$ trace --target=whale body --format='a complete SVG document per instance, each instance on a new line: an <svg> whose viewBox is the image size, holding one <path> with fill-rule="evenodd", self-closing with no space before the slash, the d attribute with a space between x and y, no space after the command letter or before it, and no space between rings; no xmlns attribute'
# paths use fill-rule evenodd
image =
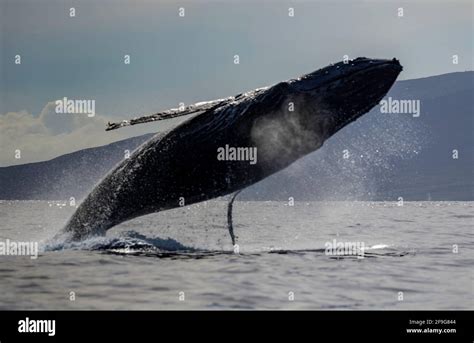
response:
<svg viewBox="0 0 474 343"><path fill-rule="evenodd" d="M105 176L79 206L60 234L65 236L67 240L81 240L93 235L104 235L108 229L122 222L144 215L223 196L245 188L285 168L298 159L320 148L324 142L342 128L366 113L384 97L403 68L396 59L389 60L358 58L352 60L331 65L300 77L224 99L194 104L185 109L184 114L194 114L191 118L165 133L157 134L139 147ZM255 149L257 157L254 164L245 159L217 158L224 147L239 149ZM109 124L109 129L183 115L178 111L170 110L155 116L144 117L116 124Z"/></svg>

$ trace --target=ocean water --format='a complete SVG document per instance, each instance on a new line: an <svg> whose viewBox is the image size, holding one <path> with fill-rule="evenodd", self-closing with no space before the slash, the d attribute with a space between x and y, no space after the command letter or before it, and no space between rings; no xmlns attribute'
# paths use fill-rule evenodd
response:
<svg viewBox="0 0 474 343"><path fill-rule="evenodd" d="M109 231L107 235L71 245L50 239L64 224L75 208L66 203L41 201L0 201L0 241L38 241L40 253L36 260L26 256L0 256L0 309L218 309L384 309L389 310L424 309L473 309L474 202L406 202L401 206L394 202L295 202L294 207L282 202L246 202L237 200L234 204L234 227L240 252L235 254L227 229L226 201L221 199L146 216L124 223ZM328 254L326 242L352 242L358 246L356 255L343 250L343 255Z"/></svg>

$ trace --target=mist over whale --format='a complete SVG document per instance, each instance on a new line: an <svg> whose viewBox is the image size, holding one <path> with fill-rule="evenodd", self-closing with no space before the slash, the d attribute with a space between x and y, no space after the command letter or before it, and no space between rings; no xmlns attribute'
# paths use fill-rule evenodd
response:
<svg viewBox="0 0 474 343"><path fill-rule="evenodd" d="M79 207L60 234L69 240L80 240L92 235L104 234L108 229L122 222L150 213L182 206L183 202L187 205L235 192L255 183L288 166L298 159L321 147L332 135L367 112L383 98L395 81L402 68L397 60L380 60L359 58L345 63L341 62L294 79L225 99L197 104L192 108L195 116L164 134L157 134L134 151L131 157L121 162L100 182ZM218 149L227 145L239 147L255 147L258 152L258 163L250 164L245 161L223 161L216 158Z"/></svg>

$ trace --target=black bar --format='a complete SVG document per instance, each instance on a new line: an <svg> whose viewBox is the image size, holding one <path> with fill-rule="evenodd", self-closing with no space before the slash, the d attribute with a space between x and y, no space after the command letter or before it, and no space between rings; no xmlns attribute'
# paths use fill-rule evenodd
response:
<svg viewBox="0 0 474 343"><path fill-rule="evenodd" d="M2 311L0 315L0 343L25 341L34 342L42 341L47 342L77 340L94 341L99 336L120 340L132 339L132 342L152 340L156 342L180 337L180 341L186 336L194 340L204 338L201 334L216 336L224 327L228 334L240 340L246 340L254 337L247 330L262 329L268 338L275 334L278 339L283 332L295 335L304 335L313 341L326 340L337 340L344 338L359 341L381 341L391 338L398 338L402 341L417 341L421 340L451 342L463 341L472 342L474 337L473 322L474 315L472 311ZM55 320L55 336L48 336L48 332L36 333L18 333L19 321L27 319L32 320ZM408 334L407 329L433 330ZM433 329L449 330L454 332L434 332Z"/></svg>

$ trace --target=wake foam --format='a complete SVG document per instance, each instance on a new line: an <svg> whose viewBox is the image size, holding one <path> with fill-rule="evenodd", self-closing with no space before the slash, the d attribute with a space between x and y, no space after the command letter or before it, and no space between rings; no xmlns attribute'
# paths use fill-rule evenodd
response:
<svg viewBox="0 0 474 343"><path fill-rule="evenodd" d="M43 246L42 252L52 251L71 250L77 250L100 251L122 254L149 253L174 252L193 252L198 250L194 248L185 246L179 242L170 238L164 239L157 237L149 237L133 231L123 232L119 237L96 236L77 242L65 242L60 238L47 241Z"/></svg>
<svg viewBox="0 0 474 343"><path fill-rule="evenodd" d="M66 242L60 238L54 238L42 244L41 252L72 250L97 251L108 254L136 256L183 258L188 258L195 259L221 255L236 255L232 250L207 250L186 246L171 238L148 237L140 233L133 231L122 232L119 237L96 236L77 242ZM261 256L269 254L280 254L297 255L312 254L321 255L333 259L348 259L359 258L355 255L340 255L334 256L326 255L326 249L322 248L312 249L287 249L270 247L246 252L241 252L240 255L251 256ZM383 257L400 257L414 254L414 253L384 244L376 244L371 246L365 247L363 252L364 258Z"/></svg>

